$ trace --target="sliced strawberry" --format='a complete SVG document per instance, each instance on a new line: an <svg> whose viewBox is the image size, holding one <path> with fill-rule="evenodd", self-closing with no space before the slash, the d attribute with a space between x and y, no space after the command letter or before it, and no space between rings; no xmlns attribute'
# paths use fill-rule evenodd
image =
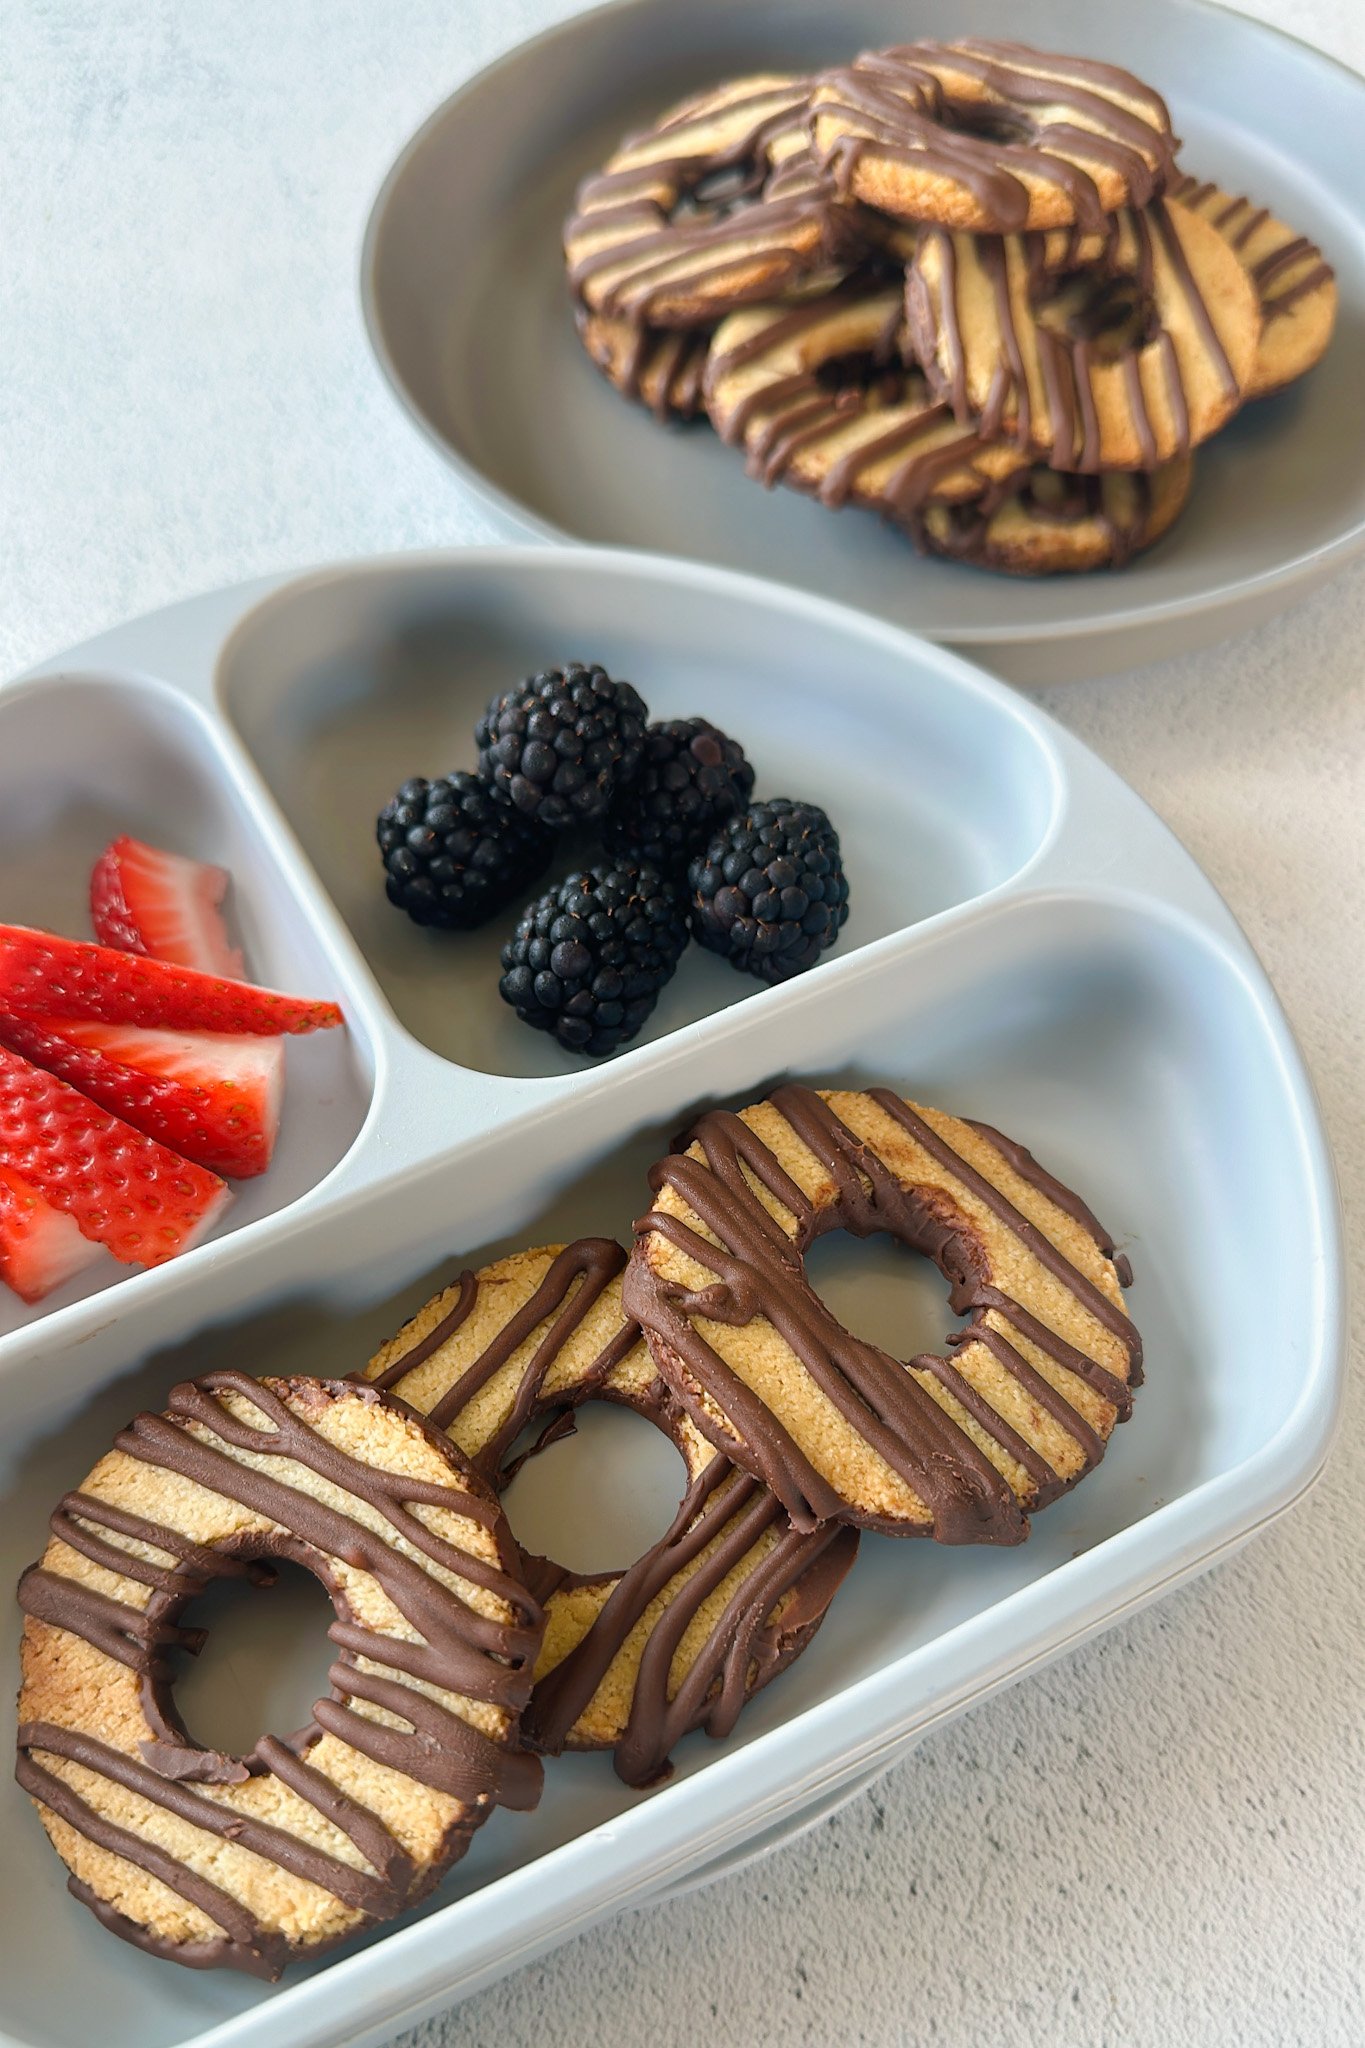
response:
<svg viewBox="0 0 1365 2048"><path fill-rule="evenodd" d="M0 1047L0 1158L54 1206L73 1218L84 1235L107 1245L124 1264L156 1265L186 1249L217 1217L230 1195L223 1181L98 1107L74 1087L33 1065L6 1047Z"/></svg>
<svg viewBox="0 0 1365 2048"><path fill-rule="evenodd" d="M220 908L230 880L226 869L187 859L124 835L111 843L96 864L91 877L90 906L96 938L107 945L207 973L239 979L244 975L243 954L231 946Z"/></svg>
<svg viewBox="0 0 1365 2048"><path fill-rule="evenodd" d="M0 1006L32 1016L82 1017L170 1030L273 1035L337 1027L344 1020L336 1003L292 997L104 946L18 926L0 925Z"/></svg>
<svg viewBox="0 0 1365 2048"><path fill-rule="evenodd" d="M47 1202L36 1188L5 1166L0 1165L0 1281L28 1303L37 1303L104 1254L100 1245L84 1237L73 1218Z"/></svg>
<svg viewBox="0 0 1365 2048"><path fill-rule="evenodd" d="M236 1178L250 1178L268 1168L278 1128L283 1081L283 1040L235 1035L165 1032L78 1019L30 1018L0 1008L0 1042L77 1088L97 1104L173 1150L216 1173Z"/></svg>

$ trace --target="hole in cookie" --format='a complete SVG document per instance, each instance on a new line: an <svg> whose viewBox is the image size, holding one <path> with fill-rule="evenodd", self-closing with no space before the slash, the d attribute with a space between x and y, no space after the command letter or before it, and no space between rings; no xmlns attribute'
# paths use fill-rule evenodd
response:
<svg viewBox="0 0 1365 2048"><path fill-rule="evenodd" d="M1047 278L1041 290L1034 294L1034 311L1039 325L1075 341L1088 341L1096 360L1109 363L1142 348L1157 335L1158 321L1154 300L1136 277L1119 275L1097 280L1092 270L1063 270Z"/></svg>
<svg viewBox="0 0 1365 2048"><path fill-rule="evenodd" d="M560 1565L579 1573L617 1572L630 1564L667 1531L687 1487L687 1473L677 1449L661 1431L628 1408L599 1400L577 1410L575 1432L557 1440L523 1464L503 1500L516 1537L526 1551L552 1558ZM513 1457L532 1446L544 1427L543 1419L525 1432L513 1450Z"/></svg>
<svg viewBox="0 0 1365 2048"><path fill-rule="evenodd" d="M946 1336L961 1320L949 1306L947 1284L930 1261L885 1235L861 1240L837 1230L815 1240L805 1254L805 1271L813 1289L845 1328L901 1362L921 1352L941 1352Z"/></svg>
<svg viewBox="0 0 1365 2048"><path fill-rule="evenodd" d="M238 1578L216 1580L188 1604L180 1618L181 1625L207 1629L208 1638L198 1656L183 1659L174 1686L175 1707L193 1743L236 1756L248 1755L263 1733L287 1738L310 1724L314 1702L330 1693L328 1671L337 1654L326 1633L335 1613L325 1588L305 1568L281 1559L275 1584L261 1585Z"/></svg>
<svg viewBox="0 0 1365 2048"><path fill-rule="evenodd" d="M836 405L845 402L871 408L901 404L924 388L919 373L906 368L897 358L895 337L889 337L885 352L859 351L831 358L819 365L814 374L819 386L834 397Z"/></svg>
<svg viewBox="0 0 1365 2048"><path fill-rule="evenodd" d="M682 193L669 211L669 222L676 225L708 225L721 221L753 204L759 198L766 175L765 167L755 162L745 162L712 171Z"/></svg>
<svg viewBox="0 0 1365 2048"><path fill-rule="evenodd" d="M935 540L947 553L969 555L984 540L993 514L1013 496L1027 515L1057 526L1072 526L1097 515L1101 505L1100 481L1097 477L1068 474L1037 465L1022 478L1007 483L981 499L939 508L940 527Z"/></svg>
<svg viewBox="0 0 1365 2048"><path fill-rule="evenodd" d="M1098 502L1098 483L1096 478L1071 475L1036 466L1029 473L1018 494L1028 510L1041 517L1064 523L1078 521L1092 515Z"/></svg>
<svg viewBox="0 0 1365 2048"><path fill-rule="evenodd" d="M1006 147L1028 144L1034 140L1035 130L1027 120L1001 107L975 102L957 102L946 99L939 114L939 124L946 129L983 141L994 142Z"/></svg>

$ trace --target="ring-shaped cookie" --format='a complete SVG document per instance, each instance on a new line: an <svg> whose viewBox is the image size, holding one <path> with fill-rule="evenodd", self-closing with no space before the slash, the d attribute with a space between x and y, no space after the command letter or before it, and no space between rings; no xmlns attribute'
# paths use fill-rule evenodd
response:
<svg viewBox="0 0 1365 2048"><path fill-rule="evenodd" d="M706 375L706 409L723 440L744 445L750 472L769 486L779 481L816 496L824 505L864 504L914 532L925 505L966 500L1024 466L1019 451L1001 442L990 444L930 393L920 372L906 366L902 354L903 290L899 281L864 285L852 282L823 299L796 305L767 305L737 310L716 331Z"/></svg>
<svg viewBox="0 0 1365 2048"><path fill-rule="evenodd" d="M1315 244L1244 196L1232 195L1213 184L1186 175L1171 189L1169 197L1209 219L1248 270L1259 300L1263 322L1255 368L1246 397L1271 396L1318 363L1331 340L1339 299L1334 273Z"/></svg>
<svg viewBox="0 0 1365 2048"><path fill-rule="evenodd" d="M643 404L659 422L693 420L704 413L703 390L711 338L705 330L658 328L620 316L595 313L580 304L575 315L579 336L589 357L609 383L624 396Z"/></svg>
<svg viewBox="0 0 1365 2048"><path fill-rule="evenodd" d="M1098 230L1105 215L1124 205L1146 205L1175 174L1170 116L1162 99L1130 73L1108 64L1036 51L1018 43L969 39L950 43L924 42L863 54L850 66L817 79L810 98L811 133L818 159L832 169L839 192L895 217L977 232L1000 233L1080 224Z"/></svg>
<svg viewBox="0 0 1365 2048"><path fill-rule="evenodd" d="M925 229L907 277L907 316L913 348L937 393L987 438L1002 435L1045 456L1053 467L1088 474L1107 469L1152 469L1187 453L1221 428L1243 402L1255 372L1262 319L1251 278L1212 223L1181 205L1158 202L1144 211L1118 214L1103 245L1065 234L993 237Z"/></svg>
<svg viewBox="0 0 1365 2048"><path fill-rule="evenodd" d="M260 1380L225 1370L175 1388L164 1415L140 1415L55 1513L44 1558L24 1575L18 1777L70 1872L70 1888L111 1930L156 1955L195 1967L228 1966L264 1978L412 1905L458 1857L495 1804L535 1805L542 1766L515 1746L543 1620L519 1575L519 1556L494 1495L438 1433L367 1386L305 1379ZM175 1714L171 1650L201 1648L203 1634L178 1625L187 1602L216 1577L269 1577L271 1559L290 1558L319 1579L334 1603L332 1694L316 1703L310 1727L283 1740L267 1734L245 1758L197 1746Z"/></svg>
<svg viewBox="0 0 1365 2048"><path fill-rule="evenodd" d="M653 1168L654 1205L641 1220L623 1291L625 1308L641 1322L660 1371L706 1436L776 1492L799 1528L833 1517L900 1535L932 1535L942 1542L1016 1542L1027 1533L1026 1512L1053 1499L1095 1465L1140 1376L1140 1342L1121 1300L1129 1268L1084 1204L1043 1170L1024 1149L989 1128L912 1104L889 1090L819 1092L793 1083L748 1110L704 1114L682 1149ZM884 1233L927 1255L951 1283L951 1306L969 1320L948 1342L954 1356L922 1354L903 1364L846 1330L810 1286L803 1257L814 1237L839 1228L860 1236Z"/></svg>
<svg viewBox="0 0 1365 2048"><path fill-rule="evenodd" d="M588 310L665 328L712 325L736 303L786 293L862 240L856 210L836 204L832 186L811 158L803 127L810 79L762 76L732 81L690 98L664 115L655 127L624 142L602 169L582 181L563 234L570 287Z"/></svg>
<svg viewBox="0 0 1365 2048"><path fill-rule="evenodd" d="M918 521L917 538L927 553L996 571L1022 575L1073 573L1120 567L1161 538L1186 505L1193 478L1193 463L1184 457L1149 473L1116 471L1084 478L1035 465L972 501L958 506L928 504Z"/></svg>
<svg viewBox="0 0 1365 2048"><path fill-rule="evenodd" d="M506 1461L525 1427L548 1419L537 1448L572 1426L572 1411L593 1398L624 1404L664 1431L680 1452L688 1475L685 1495L667 1532L624 1572L579 1574L545 1559L528 1560L528 1578L547 1615L545 1637L523 1726L527 1739L546 1751L611 1748L619 1777L636 1787L666 1776L673 1744L698 1726L717 1738L729 1733L744 1702L788 1665L811 1639L857 1551L856 1533L833 1526L797 1533L768 1489L724 1459L671 1399L635 1326L622 1311L620 1277L626 1255L612 1239L587 1239L518 1253L463 1278L426 1305L365 1368L366 1376L429 1415L497 1486L506 1485L522 1460Z"/></svg>

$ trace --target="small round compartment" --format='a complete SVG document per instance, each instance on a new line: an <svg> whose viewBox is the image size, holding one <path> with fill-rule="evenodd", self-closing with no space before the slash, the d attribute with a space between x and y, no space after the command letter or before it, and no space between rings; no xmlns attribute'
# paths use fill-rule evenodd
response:
<svg viewBox="0 0 1365 2048"><path fill-rule="evenodd" d="M1045 841L1058 801L1057 767L1045 743L1003 692L929 648L916 650L859 617L698 567L630 557L538 550L464 554L441 562L396 563L326 574L288 587L246 619L223 652L220 696L404 1026L433 1050L466 1066L514 1076L581 1073L585 1065L518 1021L497 994L499 948L515 922L515 909L470 935L421 931L387 902L373 828L378 809L406 777L474 766L473 723L491 696L534 670L572 658L595 659L639 688L655 717L706 715L742 741L758 771L758 794L810 799L825 806L840 833L851 884L852 916L821 975L863 946L998 888L1018 874ZM638 1042L647 1043L758 991L763 985L692 945Z"/></svg>

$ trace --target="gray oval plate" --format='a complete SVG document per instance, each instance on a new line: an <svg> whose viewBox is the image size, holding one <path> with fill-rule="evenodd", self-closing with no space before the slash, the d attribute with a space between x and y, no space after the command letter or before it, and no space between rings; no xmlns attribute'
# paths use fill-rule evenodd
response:
<svg viewBox="0 0 1365 2048"><path fill-rule="evenodd" d="M858 510L834 516L792 491L761 495L734 454L703 428L665 429L611 391L584 357L568 314L559 233L576 182L627 131L688 90L749 69L815 67L876 44L964 32L1009 36L1019 28L1017 0L915 0L761 0L620 0L541 35L485 70L434 114L395 164L372 213L363 259L363 298L372 343L395 391L416 422L503 523L522 534L648 547L755 571L856 605L974 654L1018 682L1070 680L1202 645L1283 609L1365 544L1365 401L1358 369L1365 330L1365 192L1359 176L1365 81L1293 39L1199 0L1129 0L1120 12L1082 0L1035 0L1027 15L1030 41L1126 63L1167 95L1189 168L1269 205L1324 246L1339 275L1339 331L1323 365L1289 392L1248 409L1200 455L1192 505L1166 540L1122 574L1020 581L917 558L901 538Z"/></svg>

